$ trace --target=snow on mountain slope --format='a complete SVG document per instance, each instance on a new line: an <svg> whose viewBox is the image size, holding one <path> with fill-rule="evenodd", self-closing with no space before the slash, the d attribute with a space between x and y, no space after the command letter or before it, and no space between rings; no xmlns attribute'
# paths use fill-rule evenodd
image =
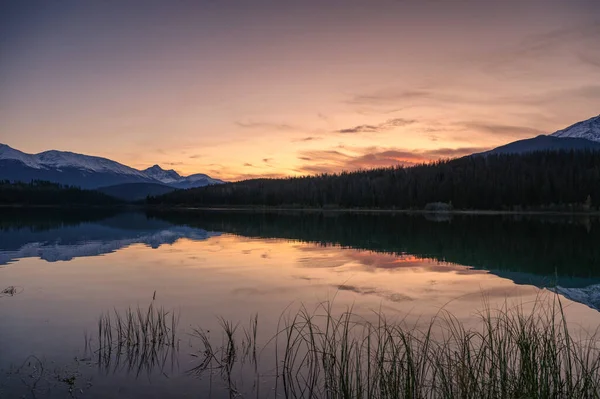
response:
<svg viewBox="0 0 600 399"><path fill-rule="evenodd" d="M191 188L214 184L224 183L220 180L211 178L204 174L197 174L186 177L179 175L175 170L165 170L156 165L144 170L138 170L105 158L55 150L43 152L38 154L28 154L12 148L7 145L0 144L0 179L16 180L20 181L43 180L93 189L101 187L134 183L165 184L174 188Z"/></svg>
<svg viewBox="0 0 600 399"><path fill-rule="evenodd" d="M225 183L222 180L210 178L210 177L204 174L195 174L183 178L179 181L171 184L173 186L180 189L186 189L206 186L208 185L221 184Z"/></svg>
<svg viewBox="0 0 600 399"><path fill-rule="evenodd" d="M562 138L580 138L589 140L597 142L600 142L600 115L599 115L590 119L576 123L564 129L558 131L550 135L552 136Z"/></svg>
<svg viewBox="0 0 600 399"><path fill-rule="evenodd" d="M178 188L182 188L183 189L215 184L221 184L224 182L218 179L214 179L205 174L194 174L186 177L179 175L175 170L164 170L159 165L155 165L143 171L146 175L165 184Z"/></svg>
<svg viewBox="0 0 600 399"><path fill-rule="evenodd" d="M42 167L36 158L35 155L27 154L3 144L0 144L0 159L11 160L16 160L21 162L27 166L33 168L38 169L42 168Z"/></svg>
<svg viewBox="0 0 600 399"><path fill-rule="evenodd" d="M600 151L600 142L596 142L581 138L569 137L562 138L550 136L540 135L538 137L516 141L483 153L480 155L497 154L521 154L539 151L568 151L587 150Z"/></svg>
<svg viewBox="0 0 600 399"><path fill-rule="evenodd" d="M57 168L66 167L70 167L97 172L111 172L119 174L136 176L141 177L147 177L140 171L135 169L105 158L78 154L70 152L55 151L53 150L34 155L42 166Z"/></svg>
<svg viewBox="0 0 600 399"><path fill-rule="evenodd" d="M184 181L190 184L201 181L205 181L209 184L220 184L225 183L221 180L212 178L205 174L194 174L184 178Z"/></svg>
<svg viewBox="0 0 600 399"><path fill-rule="evenodd" d="M146 177L142 172L114 161L105 158L83 155L70 152L54 151L48 151L37 154L27 154L0 143L0 160L17 160L29 167L37 169L48 168L54 168L56 169L68 167L97 172L110 172L141 177Z"/></svg>
<svg viewBox="0 0 600 399"><path fill-rule="evenodd" d="M142 171L142 172L146 174L147 176L166 184L177 182L183 178L176 171L172 170L166 170L162 169L158 164L153 166Z"/></svg>
<svg viewBox="0 0 600 399"><path fill-rule="evenodd" d="M218 180L210 178L209 175L197 173L199 174L194 174L186 177L185 179L190 182L197 181L205 179L212 180Z"/></svg>

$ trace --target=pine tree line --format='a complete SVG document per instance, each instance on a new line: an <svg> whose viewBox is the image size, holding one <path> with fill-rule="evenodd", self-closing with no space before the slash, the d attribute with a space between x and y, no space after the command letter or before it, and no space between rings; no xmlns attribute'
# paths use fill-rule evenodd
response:
<svg viewBox="0 0 600 399"><path fill-rule="evenodd" d="M103 205L115 205L121 203L119 200L99 192L90 190L83 190L78 187L62 185L45 181L36 180L29 182L13 182L3 179L0 183L0 205Z"/></svg>
<svg viewBox="0 0 600 399"><path fill-rule="evenodd" d="M479 155L409 167L400 166L362 171L280 179L257 179L174 192L163 196L148 199L148 203L158 205L227 206L253 206L342 208L422 209L440 204L457 209L525 210L530 209L561 210L584 210L597 209L600 204L600 152L588 151L555 151L551 152L538 152L521 155L515 154Z"/></svg>

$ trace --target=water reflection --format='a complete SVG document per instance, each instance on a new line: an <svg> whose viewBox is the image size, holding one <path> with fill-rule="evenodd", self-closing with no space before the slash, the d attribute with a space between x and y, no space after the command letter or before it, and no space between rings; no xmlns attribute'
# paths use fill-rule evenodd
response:
<svg viewBox="0 0 600 399"><path fill-rule="evenodd" d="M357 255L364 257L358 262L368 269L373 267L393 269L407 267L423 266L423 258L436 260L429 267L441 272L455 269L452 264L482 270L513 281L517 284L550 287L570 299L600 310L600 245L600 226L597 219L586 216L449 216L413 216L402 214L305 213L202 212L192 213L168 213L152 212L152 216L179 223L251 237L270 238L282 238L317 243L323 246L336 245L347 248L362 249L376 252ZM335 267L335 260L306 257L306 263L315 267ZM380 252L393 255L382 259Z"/></svg>
<svg viewBox="0 0 600 399"><path fill-rule="evenodd" d="M77 360L82 375L95 377L92 397L107 397L115 388L136 390L130 397L193 396L192 392L204 393L212 378L216 381L229 378L233 370L211 370L204 362L203 332L220 343L223 320L242 321L237 332L244 338L248 317L258 312L260 323L257 346L263 347L277 328L282 311L334 299L339 308L350 306L365 320L375 323L372 309L384 310L388 316L416 324L445 309L468 323L478 322L474 314L483 297L490 301L532 301L547 286L583 305L566 300L570 321L597 324L599 269L599 225L594 219L582 219L479 217L427 218L420 216L347 214L343 213L159 212L142 213L20 211L0 212L0 331L0 370L19 365L31 354L59 365ZM168 345L148 350L114 337L100 347L98 315L126 315L128 310L147 307L150 302L181 315L176 346ZM228 353L226 345L224 352L214 353L222 364ZM261 371L260 383L274 373L268 369ZM60 381L71 381L69 373L60 370ZM255 381L256 371L251 369L246 381ZM202 380L185 379L190 370ZM85 380L78 380L74 386L85 388ZM263 351L263 359L273 354ZM29 363L39 371L37 362ZM81 363L90 369L81 371Z"/></svg>
<svg viewBox="0 0 600 399"><path fill-rule="evenodd" d="M517 284L550 287L573 300L600 310L600 227L597 220L586 217L531 217L467 216L453 217L411 216L400 214L306 213L214 212L209 211L128 213L29 210L19 212L3 211L0 226L0 266L31 256L51 262L108 254L136 243L155 248L184 239L199 241L227 233L253 238L294 240L319 244L319 247L305 246L299 249L305 254L296 260L301 267L318 268L354 267L361 270L417 268L439 272L474 273L479 270L511 280ZM371 287L356 287L352 285L339 285L339 289L367 295L376 295L391 300L411 300L408 296ZM326 251L331 246L363 250L342 253L336 249ZM271 255L263 250L261 257L266 259ZM261 249L252 248L245 250L245 254Z"/></svg>
<svg viewBox="0 0 600 399"><path fill-rule="evenodd" d="M72 215L68 223L63 223L60 213L55 215L55 224L45 218L40 220L32 218L25 222L20 215L5 216L0 231L0 265L5 265L16 260L31 257L39 258L49 262L68 261L75 258L104 255L135 244L144 244L154 249L166 244L172 244L181 239L203 240L219 234L192 227L180 226L164 221L147 218L143 213L126 213L111 215L95 220L85 219L83 214L79 220Z"/></svg>

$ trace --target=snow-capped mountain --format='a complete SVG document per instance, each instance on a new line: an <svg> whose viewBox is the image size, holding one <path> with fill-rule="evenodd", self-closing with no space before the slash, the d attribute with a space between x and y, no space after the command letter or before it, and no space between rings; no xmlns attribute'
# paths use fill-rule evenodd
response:
<svg viewBox="0 0 600 399"><path fill-rule="evenodd" d="M558 131L550 135L554 137L565 138L578 138L585 139L596 142L600 142L600 115L599 115L590 119L576 123L564 129Z"/></svg>
<svg viewBox="0 0 600 399"><path fill-rule="evenodd" d="M131 175L146 178L147 176L142 172L114 161L104 158L78 154L70 152L64 152L52 150L36 154L27 154L0 143L0 160L17 160L34 169L67 168L71 167L92 172L111 172L120 174Z"/></svg>
<svg viewBox="0 0 600 399"><path fill-rule="evenodd" d="M224 183L223 181L218 179L214 179L205 174L194 174L183 178L176 182L172 183L173 186L177 188L184 189L206 186L207 185L220 184Z"/></svg>
<svg viewBox="0 0 600 399"><path fill-rule="evenodd" d="M215 184L221 184L224 182L218 179L214 179L205 174L194 174L186 177L179 175L175 170L164 170L159 165L155 165L142 171L144 173L149 177L170 186L184 189L198 187Z"/></svg>
<svg viewBox="0 0 600 399"><path fill-rule="evenodd" d="M10 147L4 144L0 144L0 179L20 181L43 180L90 189L123 184L138 183L147 183L162 184L176 188L189 188L224 183L220 180L211 178L205 175L181 176L173 170L164 170L157 165L145 170L138 170L133 168L105 158L52 150L36 154L28 154ZM202 176L201 180L196 176Z"/></svg>
<svg viewBox="0 0 600 399"><path fill-rule="evenodd" d="M521 140L504 145L482 154L521 154L539 151L572 151L587 150L600 151L600 142L596 142L581 138L571 137L560 138L552 136L541 135L534 138Z"/></svg>
<svg viewBox="0 0 600 399"><path fill-rule="evenodd" d="M549 135L541 135L533 138L516 141L477 155L500 154L521 154L539 151L572 151L585 150L600 151L600 115L590 119L580 122L558 131Z"/></svg>
<svg viewBox="0 0 600 399"><path fill-rule="evenodd" d="M41 165L34 155L27 154L22 152L14 149L4 144L0 144L0 159L5 160L13 160L18 161L22 163L26 166L37 169L41 169Z"/></svg>
<svg viewBox="0 0 600 399"><path fill-rule="evenodd" d="M143 171L147 176L163 183L168 184L176 182L182 179L182 178L176 171L172 170L166 170L162 169L159 165L155 165L151 167L144 170Z"/></svg>

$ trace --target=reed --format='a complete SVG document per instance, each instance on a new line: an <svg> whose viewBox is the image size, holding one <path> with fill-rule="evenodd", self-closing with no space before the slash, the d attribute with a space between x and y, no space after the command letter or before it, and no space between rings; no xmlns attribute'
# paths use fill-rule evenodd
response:
<svg viewBox="0 0 600 399"><path fill-rule="evenodd" d="M98 348L97 352L99 365L107 370L112 366L116 368L124 364L131 370L135 370L139 373L143 370L151 371L155 366L163 367L169 354L173 354L178 347L177 328L179 317L175 312L168 312L162 308L156 308L152 302L147 309L139 307L135 308L129 308L122 313L116 310L100 315L98 322Z"/></svg>
<svg viewBox="0 0 600 399"><path fill-rule="evenodd" d="M600 341L596 333L577 339L571 336L560 297L554 296L549 300L538 299L532 310L526 311L523 306L510 307L506 304L497 310L487 305L478 314L480 321L476 327L468 328L452 314L442 311L423 328L412 327L401 321L388 321L382 312L376 314L376 322L367 321L349 309L338 314L334 312L331 303L323 303L312 311L303 306L298 311L282 316L279 329L268 342L277 355L274 365L260 365L275 371L277 395L288 398L515 398L600 398ZM256 333L239 332L238 325L221 319L224 340L220 346L212 344L209 336L198 328L196 334L203 344L201 365L195 372L221 368L226 384L237 392L231 371L241 360L239 355L249 344L256 345ZM252 331L258 328L258 318ZM253 361L261 363L255 356Z"/></svg>

